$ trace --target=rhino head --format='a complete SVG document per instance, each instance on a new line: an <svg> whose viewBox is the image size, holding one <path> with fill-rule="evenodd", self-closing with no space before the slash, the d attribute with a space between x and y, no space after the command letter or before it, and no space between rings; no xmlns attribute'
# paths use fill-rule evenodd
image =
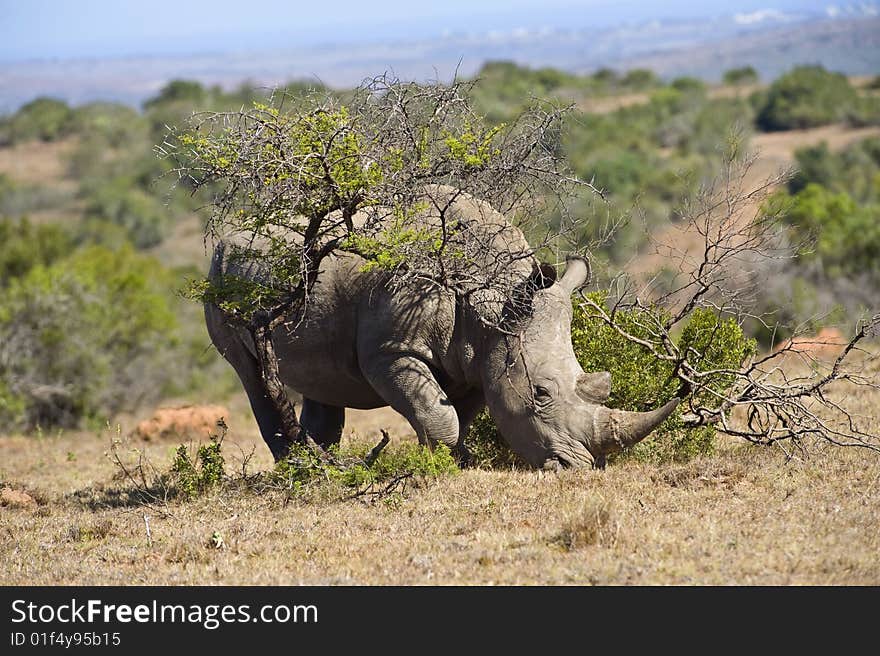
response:
<svg viewBox="0 0 880 656"><path fill-rule="evenodd" d="M638 442L647 436L674 411L680 399L674 399L655 411L638 413L611 409L603 405L611 393L609 372L586 373L578 363L571 342L571 294L584 285L589 275L589 266L585 259L573 258L568 261L564 275L558 281L546 267L532 283L531 312L510 331L499 331L490 339L484 376L484 392L489 410L501 434L514 452L536 467L604 467L606 456Z"/></svg>

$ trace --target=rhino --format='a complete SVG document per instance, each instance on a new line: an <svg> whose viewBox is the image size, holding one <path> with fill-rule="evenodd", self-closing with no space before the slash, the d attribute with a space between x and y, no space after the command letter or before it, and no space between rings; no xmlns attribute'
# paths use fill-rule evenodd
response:
<svg viewBox="0 0 880 656"><path fill-rule="evenodd" d="M562 275L538 261L521 231L487 203L452 187L432 186L427 192L432 210L424 210L423 222L436 226L439 215L455 224L472 249L471 257L456 258L473 269L458 278L471 281L471 288L437 285L417 280L401 285L392 284L388 273L351 252L336 251L323 260L303 318L277 326L272 336L282 382L302 396L299 423L324 448L340 442L347 408L370 409L389 406L406 418L422 443L447 445L464 460L468 457L463 440L475 416L486 407L510 449L533 467L604 467L606 456L641 441L674 411L678 398L651 412L630 412L607 408L611 378L609 372L585 372L577 361L571 341L572 294L587 283L590 269L587 259L570 255ZM281 438L281 417L264 390L254 344L249 332L234 324L215 304L205 302L206 325L213 344L235 370L245 390L262 436L276 459L284 458L290 445ZM247 261L230 256L230 240L220 240L215 246L208 278L221 283L225 275L254 280L267 275L257 258ZM489 262L504 262L500 268L486 267Z"/></svg>

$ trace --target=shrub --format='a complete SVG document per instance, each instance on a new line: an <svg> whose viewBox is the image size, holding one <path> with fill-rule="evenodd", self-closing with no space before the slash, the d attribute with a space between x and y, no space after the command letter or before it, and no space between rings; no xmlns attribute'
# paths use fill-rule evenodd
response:
<svg viewBox="0 0 880 656"><path fill-rule="evenodd" d="M197 105L203 102L207 96L207 91L198 81L176 79L169 82L161 89L157 96L151 98L144 102L144 108L148 110L162 104L181 101L185 101L193 106Z"/></svg>
<svg viewBox="0 0 880 656"><path fill-rule="evenodd" d="M691 128L682 140L681 147L688 152L696 153L708 158L716 157L720 146L727 143L729 134L736 134L742 142L742 147L746 147L751 127L754 120L754 111L745 99L716 99L707 101L696 113Z"/></svg>
<svg viewBox="0 0 880 656"><path fill-rule="evenodd" d="M839 153L832 152L824 141L818 145L796 150L797 171L788 183L788 191L794 195L806 188L808 184L814 183L822 186L833 192L846 192L861 204L880 200L880 138L874 137L861 140L854 143Z"/></svg>
<svg viewBox="0 0 880 656"><path fill-rule="evenodd" d="M17 184L4 175L0 173L0 216L22 216L29 213L62 206L72 200L72 194L65 189L54 186L39 184Z"/></svg>
<svg viewBox="0 0 880 656"><path fill-rule="evenodd" d="M303 446L294 446L287 457L276 464L274 471L268 476L268 485L292 495L300 495L318 488L327 483L351 492L370 486L388 484L407 477L432 478L457 472L458 467L449 448L441 444L431 449L410 442L387 447L371 465L366 463L367 447L362 445L342 449L335 447L330 452L334 462L325 462L312 450Z"/></svg>
<svg viewBox="0 0 880 656"><path fill-rule="evenodd" d="M170 482L178 492L191 499L216 487L225 480L226 476L224 458L222 454L222 437L212 436L210 443L199 445L196 452L196 461L194 462L187 445L181 445L177 448L171 468Z"/></svg>
<svg viewBox="0 0 880 656"><path fill-rule="evenodd" d="M876 264L880 258L880 202L860 206L847 192L836 193L814 183L809 183L793 197L782 192L770 202L787 204L787 210L784 215L794 239L799 242L813 239L814 249L801 253L800 258L805 261L817 260L830 278L857 275L866 272L876 272Z"/></svg>
<svg viewBox="0 0 880 656"><path fill-rule="evenodd" d="M763 104L758 113L756 121L760 128L767 131L809 128L843 120L857 103L858 95L845 76L841 74L828 72L820 66L801 66L782 76L773 83L768 90Z"/></svg>
<svg viewBox="0 0 880 656"><path fill-rule="evenodd" d="M675 78L670 84L670 86L680 92L687 93L704 94L706 91L706 84L700 79L688 76Z"/></svg>
<svg viewBox="0 0 880 656"><path fill-rule="evenodd" d="M587 305L575 302L573 306L572 341L577 359L585 371L609 371L611 375L611 395L606 405L612 408L633 411L647 411L658 407L679 393L681 384L674 371L674 364L654 357L645 347L628 340L603 322ZM698 371L713 371L723 369L738 369L744 360L756 352L756 341L745 336L742 329L733 318L720 318L715 312L701 308L694 311L678 338L677 345L680 350L689 353L688 360ZM683 404L652 435L624 453L622 457L654 462L685 461L702 454L712 454L715 444L715 430L711 427L685 428L682 423ZM652 323L663 320L666 316L661 309L646 310L619 310L616 315L618 325L631 334L660 346L648 328ZM468 440L498 457L492 450L502 443L494 426L484 419L471 428ZM697 392L697 401L713 408L714 392L723 394L733 382L732 376L719 373L706 377L704 387ZM597 293L589 297L600 306L606 305L603 294Z"/></svg>
<svg viewBox="0 0 880 656"><path fill-rule="evenodd" d="M619 79L616 71L610 68L604 67L595 71L592 76L595 81L604 86L609 85L609 86L615 84Z"/></svg>
<svg viewBox="0 0 880 656"><path fill-rule="evenodd" d="M146 136L146 124L143 118L132 108L121 104L106 102L93 102L78 107L73 110L70 128L72 132L87 138L99 140L103 146L113 148L131 147L134 142L142 142Z"/></svg>
<svg viewBox="0 0 880 656"><path fill-rule="evenodd" d="M123 177L98 185L91 186L86 191L86 219L106 222L121 227L134 245L139 248L149 248L158 244L163 240L170 225L170 217L168 211L157 198L136 187L127 178Z"/></svg>
<svg viewBox="0 0 880 656"><path fill-rule="evenodd" d="M157 398L173 374L166 357L174 340L175 318L167 291L172 283L155 260L135 254L129 246L114 252L102 247L89 247L49 264L34 266L22 277L13 279L0 301L0 379L3 383L0 424L23 427L76 426L86 419L103 418Z"/></svg>
<svg viewBox="0 0 880 656"><path fill-rule="evenodd" d="M42 97L34 100L20 108L17 112L0 123L0 145L11 144L38 139L45 141L51 141L56 140L68 134L71 127L72 111L68 105L62 101L51 98Z"/></svg>
<svg viewBox="0 0 880 656"><path fill-rule="evenodd" d="M490 61L485 64L476 76L481 82L471 90L475 104L489 123L495 124L510 120L533 98L571 97L571 91L591 89L602 85L589 77L580 77L551 68L531 69L509 61Z"/></svg>
<svg viewBox="0 0 880 656"><path fill-rule="evenodd" d="M69 233L60 226L55 224L35 225L25 218L20 220L0 219L0 290L11 284L14 279L22 277L35 267L47 266L68 255L73 248L72 239Z"/></svg>
<svg viewBox="0 0 880 656"><path fill-rule="evenodd" d="M636 90L646 89L658 85L659 81L653 71L646 69L633 69L626 72L621 81L621 85Z"/></svg>
<svg viewBox="0 0 880 656"><path fill-rule="evenodd" d="M727 70L723 75L723 83L727 85L745 85L757 83L759 79L757 71L751 66L744 66L746 67L735 68Z"/></svg>
<svg viewBox="0 0 880 656"><path fill-rule="evenodd" d="M657 359L645 348L626 339L609 327L585 305L575 303L571 337L581 366L587 371L610 371L612 376L611 393L607 406L614 408L633 411L646 411L657 407L679 392L680 382L674 374L674 364ZM720 317L710 309L698 308L692 313L677 342L679 351L689 353L688 362L699 371L711 371L723 369L738 369L744 360L756 351L756 341L746 337L735 319ZM684 428L681 421L682 406L650 436L631 449L627 455L641 460L659 461L688 460L698 455L711 453L714 449L715 433L712 427ZM662 310L633 310L618 311L617 320L626 331L659 347L649 328L651 323L665 318ZM733 382L731 375L717 374L706 377L697 400L709 407L715 406L713 391L723 395ZM591 299L602 307L606 301L601 294L592 294Z"/></svg>
<svg viewBox="0 0 880 656"><path fill-rule="evenodd" d="M852 106L847 110L845 118L849 124L855 127L873 126L880 125L880 99L875 95L858 96Z"/></svg>
<svg viewBox="0 0 880 656"><path fill-rule="evenodd" d="M498 431L493 420L486 409L483 409L473 421L465 438L464 443L471 456L471 465L480 468L495 469L525 466L523 462L508 446Z"/></svg>

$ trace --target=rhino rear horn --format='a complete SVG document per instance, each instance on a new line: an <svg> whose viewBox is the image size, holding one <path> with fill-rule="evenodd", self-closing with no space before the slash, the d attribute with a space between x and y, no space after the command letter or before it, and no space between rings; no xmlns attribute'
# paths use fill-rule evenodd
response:
<svg viewBox="0 0 880 656"><path fill-rule="evenodd" d="M611 377L610 372L604 371L602 372L583 373L579 376L577 384L577 393L583 399L592 403L601 404L605 403L609 398L611 391Z"/></svg>

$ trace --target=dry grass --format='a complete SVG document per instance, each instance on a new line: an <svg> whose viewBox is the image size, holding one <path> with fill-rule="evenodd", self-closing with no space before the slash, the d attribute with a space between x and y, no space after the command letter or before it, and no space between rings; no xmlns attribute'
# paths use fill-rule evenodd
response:
<svg viewBox="0 0 880 656"><path fill-rule="evenodd" d="M75 138L69 138L54 142L27 142L8 147L0 148L0 173L7 175L15 182L23 184L36 184L47 185L68 183L68 159L80 142Z"/></svg>
<svg viewBox="0 0 880 656"><path fill-rule="evenodd" d="M588 113L601 114L610 113L626 107L648 103L653 92L633 92L602 96L591 96L580 100L577 104L578 109ZM719 85L709 88L707 94L709 98L746 98L752 93L765 87L766 85L755 84L742 86L726 85Z"/></svg>
<svg viewBox="0 0 880 656"><path fill-rule="evenodd" d="M105 454L118 432L109 429L92 433L0 438L1 481L36 498L36 505L0 506L0 584L771 584L880 584L880 456L862 451L826 449L788 459L779 451L726 442L717 455L687 464L656 466L628 463L597 472L470 471L407 488L383 501L286 501L280 496L227 489L195 500L150 506L133 504L112 493L127 486ZM232 429L223 448L233 469L256 446L252 468L263 469L271 464L241 403L233 405ZM175 441L132 442L162 469L170 463ZM876 416L877 394L858 399L863 413ZM361 413L354 421L377 421ZM115 498L120 506L102 505Z"/></svg>

